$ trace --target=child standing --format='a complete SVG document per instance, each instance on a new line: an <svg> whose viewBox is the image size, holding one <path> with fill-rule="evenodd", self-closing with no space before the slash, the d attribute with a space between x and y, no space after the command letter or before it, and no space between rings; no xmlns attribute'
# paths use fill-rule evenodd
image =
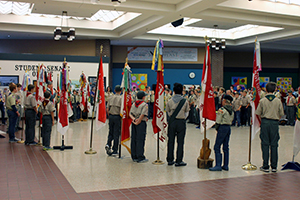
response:
<svg viewBox="0 0 300 200"><path fill-rule="evenodd" d="M147 124L146 124L148 112L148 105L144 102L145 98L145 94L143 91L139 91L136 96L137 96L137 101L132 105L129 116L133 120L132 122L131 143L131 155L132 159L134 162L143 163L148 161L149 160L145 158L144 153L144 149L146 136L146 132Z"/></svg>
<svg viewBox="0 0 300 200"><path fill-rule="evenodd" d="M46 91L44 94L45 99L42 104L41 107L41 112L43 116L42 119L42 134L43 150L47 151L52 149L50 146L50 139L51 135L52 127L54 124L54 113L55 109L53 105L50 101L50 96L51 96L50 92Z"/></svg>
<svg viewBox="0 0 300 200"><path fill-rule="evenodd" d="M217 134L215 143L214 148L215 154L216 166L208 169L211 171L222 171L222 169L226 171L230 170L229 169L228 167L229 161L229 142L231 131L231 127L232 121L234 117L234 113L232 108L231 103L233 99L230 95L224 95L222 102L222 107L218 111L216 119L216 123L215 127L217 131ZM223 144L224 163L222 167L221 168L222 160L222 155L220 150L221 146Z"/></svg>
<svg viewBox="0 0 300 200"><path fill-rule="evenodd" d="M234 96L235 96L233 101L232 104L233 109L234 113L234 119L232 123L232 126L235 126L236 125L236 121L237 123L238 128L241 124L240 115L240 111L242 104L239 93L235 92Z"/></svg>
<svg viewBox="0 0 300 200"><path fill-rule="evenodd" d="M271 164L272 172L277 172L278 156L278 142L280 138L279 133L279 125L278 121L284 114L283 107L280 99L275 97L274 92L276 88L276 83L270 82L266 85L267 95L262 99L260 101L255 114L261 116L261 130L260 132L261 146L263 161L263 165L260 170L265 172L269 172L269 152L271 149Z"/></svg>

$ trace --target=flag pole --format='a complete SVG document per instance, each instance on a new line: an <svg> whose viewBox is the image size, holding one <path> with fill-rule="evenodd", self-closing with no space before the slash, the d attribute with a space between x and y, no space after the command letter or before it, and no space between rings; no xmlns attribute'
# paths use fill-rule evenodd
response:
<svg viewBox="0 0 300 200"><path fill-rule="evenodd" d="M39 131L38 144L37 142L36 146L42 146L41 138L41 134L42 122L41 124L42 120L42 113L39 113ZM38 85L36 85L35 89L40 86ZM37 81L39 77L38 78L39 74L37 77ZM36 83L38 84L38 80ZM43 66L43 62L42 65L40 66ZM38 95L37 93L36 95Z"/></svg>
<svg viewBox="0 0 300 200"><path fill-rule="evenodd" d="M98 152L94 150L93 150L92 146L93 138L93 127L94 117L95 109L97 94L96 94L95 93L94 104L92 111L91 128L90 142L90 146L89 150L87 150L86 149L85 154L95 154ZM99 76L99 71L100 67L98 67L97 75L96 90L95 89L96 93L97 93L98 87L98 83L99 79L98 74ZM102 57L103 46L102 44L100 47L100 61Z"/></svg>
<svg viewBox="0 0 300 200"><path fill-rule="evenodd" d="M249 142L248 163L242 166L242 169L245 170L256 170L257 168L258 167L252 164L251 163L251 155L252 139L252 127L254 118L253 120L252 115L252 109L251 112L250 116L251 116L249 135ZM256 46L257 38L256 36L255 43L255 48L256 50Z"/></svg>

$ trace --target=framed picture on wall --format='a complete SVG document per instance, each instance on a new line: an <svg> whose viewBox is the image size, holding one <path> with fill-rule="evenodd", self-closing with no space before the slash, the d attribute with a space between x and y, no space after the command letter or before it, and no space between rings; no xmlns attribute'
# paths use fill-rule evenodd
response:
<svg viewBox="0 0 300 200"><path fill-rule="evenodd" d="M97 83L97 77L95 76L88 76L88 81L92 87L95 87ZM106 83L106 77L104 77L104 87L106 91L106 86L107 88Z"/></svg>
<svg viewBox="0 0 300 200"><path fill-rule="evenodd" d="M0 87L8 87L11 82L15 83L15 84L19 83L19 76L9 75L0 75Z"/></svg>

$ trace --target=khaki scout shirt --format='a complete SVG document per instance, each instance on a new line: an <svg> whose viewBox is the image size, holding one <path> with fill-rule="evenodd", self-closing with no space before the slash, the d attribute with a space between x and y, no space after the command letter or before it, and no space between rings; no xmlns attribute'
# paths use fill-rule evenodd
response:
<svg viewBox="0 0 300 200"><path fill-rule="evenodd" d="M144 99L145 103L150 103L150 94L147 94L146 92L145 101Z"/></svg>
<svg viewBox="0 0 300 200"><path fill-rule="evenodd" d="M109 98L108 102L109 114L114 115L120 115L121 112L120 112L122 100L122 96L117 94L114 95L113 95Z"/></svg>
<svg viewBox="0 0 300 200"><path fill-rule="evenodd" d="M164 96L166 104L172 97L170 94L168 94Z"/></svg>
<svg viewBox="0 0 300 200"><path fill-rule="evenodd" d="M12 106L17 104L16 103L15 95L13 93L9 95L6 100L6 105L7 109L12 110Z"/></svg>
<svg viewBox="0 0 300 200"><path fill-rule="evenodd" d="M234 98L234 99L232 103L233 111L237 111L242 104L241 97L239 96L238 98Z"/></svg>
<svg viewBox="0 0 300 200"><path fill-rule="evenodd" d="M190 104L194 105L196 101L196 95L194 94L192 95L190 95L189 99L188 97L189 104Z"/></svg>
<svg viewBox="0 0 300 200"><path fill-rule="evenodd" d="M147 104L144 102L142 102L137 108L135 103L134 102L131 108L130 113L131 114L137 119L138 118L142 115L144 115L143 119L141 120L143 121L147 121L148 111L148 104Z"/></svg>
<svg viewBox="0 0 300 200"><path fill-rule="evenodd" d="M246 105L250 104L250 98L247 94L246 96L242 96L241 98L242 106L248 106Z"/></svg>
<svg viewBox="0 0 300 200"><path fill-rule="evenodd" d="M222 125L231 125L234 118L234 112L231 113L231 114L223 107L222 107L218 110L216 118L216 123Z"/></svg>
<svg viewBox="0 0 300 200"><path fill-rule="evenodd" d="M150 103L154 103L155 99L155 95L154 94L150 94Z"/></svg>
<svg viewBox="0 0 300 200"><path fill-rule="evenodd" d="M178 119L186 119L186 113L190 112L188 111L190 110L188 101L187 100L175 118ZM166 107L166 111L170 117L173 113L177 107L180 101L176 103L175 103L173 99L172 99L167 103ZM183 97L182 98L183 100Z"/></svg>
<svg viewBox="0 0 300 200"><path fill-rule="evenodd" d="M294 96L290 96L286 97L286 105L289 106L294 106L296 104L296 100Z"/></svg>
<svg viewBox="0 0 300 200"><path fill-rule="evenodd" d="M81 96L72 94L71 99L72 104L76 103L80 103L80 97Z"/></svg>
<svg viewBox="0 0 300 200"><path fill-rule="evenodd" d="M260 100L258 107L255 113L256 115L260 115L261 117L262 118L278 120L284 115L283 107L280 99L276 98L275 97L273 94L267 94L264 98ZM271 100L273 101L270 101Z"/></svg>
<svg viewBox="0 0 300 200"><path fill-rule="evenodd" d="M51 101L50 100L46 106L45 107L43 102L41 106L41 111L42 115L50 115L52 111L53 113L55 110L55 109Z"/></svg>
<svg viewBox="0 0 300 200"><path fill-rule="evenodd" d="M34 94L29 94L26 98L25 96L24 103L25 109L32 109L37 106L36 100L34 96L32 95Z"/></svg>
<svg viewBox="0 0 300 200"><path fill-rule="evenodd" d="M108 102L109 98L114 94L111 92L105 92L105 101Z"/></svg>
<svg viewBox="0 0 300 200"><path fill-rule="evenodd" d="M266 92L262 90L261 89L260 98L260 99L264 98L266 94Z"/></svg>
<svg viewBox="0 0 300 200"><path fill-rule="evenodd" d="M21 104L22 106L23 97L22 93L23 92L19 91L15 93L15 97L18 101L20 106Z"/></svg>

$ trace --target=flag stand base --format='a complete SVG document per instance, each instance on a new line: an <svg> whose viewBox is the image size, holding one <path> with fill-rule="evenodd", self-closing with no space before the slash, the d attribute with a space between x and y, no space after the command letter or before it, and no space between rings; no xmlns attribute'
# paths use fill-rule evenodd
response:
<svg viewBox="0 0 300 200"><path fill-rule="evenodd" d="M53 149L57 150L58 149L62 151L64 151L66 149L73 149L73 146L65 146L64 143L64 135L62 135L62 145L60 146L53 146Z"/></svg>
<svg viewBox="0 0 300 200"><path fill-rule="evenodd" d="M212 167L213 167L213 161L215 160L210 158L206 159L201 159L199 156L197 159L197 167L200 169L208 169Z"/></svg>
<svg viewBox="0 0 300 200"><path fill-rule="evenodd" d="M292 169L293 170L300 171L300 164L297 162L291 161L293 162L289 162L283 165L283 168L280 170Z"/></svg>
<svg viewBox="0 0 300 200"><path fill-rule="evenodd" d="M85 151L85 154L96 154L97 152L91 148L89 150Z"/></svg>
<svg viewBox="0 0 300 200"><path fill-rule="evenodd" d="M78 119L78 121L84 121L83 118L79 118L81 119Z"/></svg>
<svg viewBox="0 0 300 200"><path fill-rule="evenodd" d="M26 141L23 140L21 140L16 143L24 143Z"/></svg>
<svg viewBox="0 0 300 200"><path fill-rule="evenodd" d="M163 165L164 163L164 162L158 159L158 160L153 161L152 164L157 165Z"/></svg>
<svg viewBox="0 0 300 200"><path fill-rule="evenodd" d="M254 165L250 163L252 162L248 162L248 163L242 166L243 171L244 170L249 170L247 171L251 170L255 170L258 168Z"/></svg>

